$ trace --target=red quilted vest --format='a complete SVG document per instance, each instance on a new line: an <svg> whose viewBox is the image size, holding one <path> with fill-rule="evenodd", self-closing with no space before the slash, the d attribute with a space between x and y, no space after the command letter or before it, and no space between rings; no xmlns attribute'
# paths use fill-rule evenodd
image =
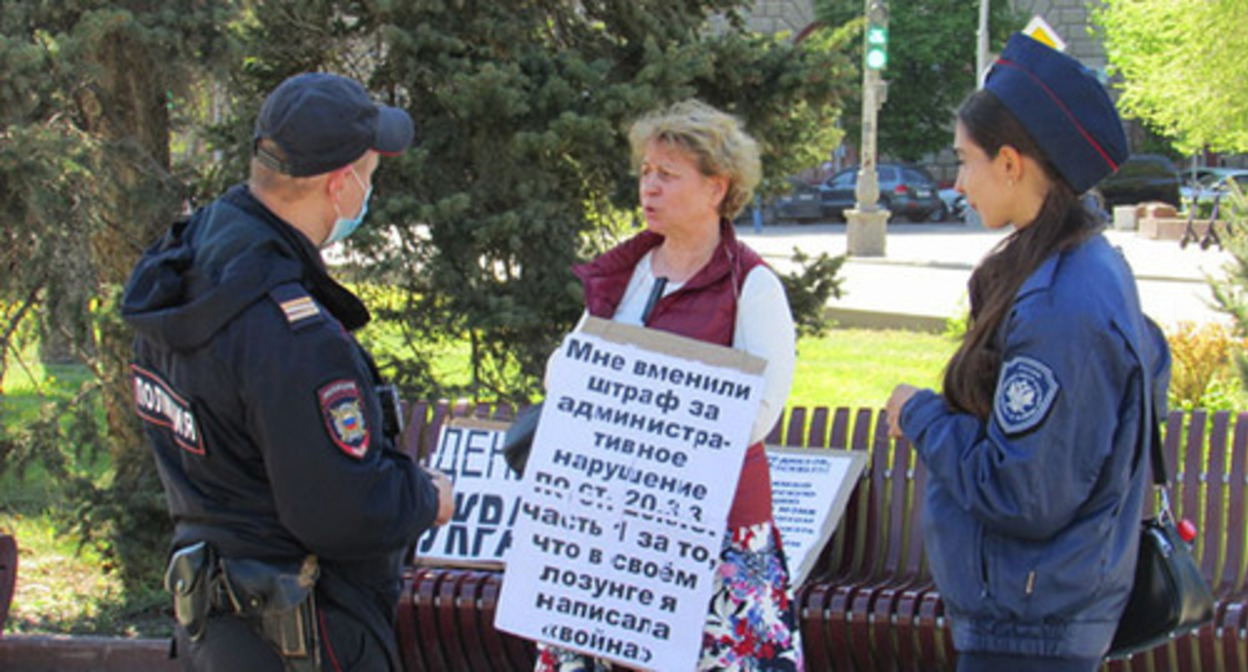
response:
<svg viewBox="0 0 1248 672"><path fill-rule="evenodd" d="M746 277L753 268L764 263L759 255L737 240L731 224L721 219L721 243L707 264L679 289L661 298L655 306L646 322L647 327L670 332L710 343L731 347L736 316L737 301ZM645 230L586 264L576 266L573 270L583 283L585 304L589 313L596 317L612 319L626 289L635 267L642 257L663 241L662 235ZM762 442L748 447L728 523L731 529L770 521L772 516L772 498L769 470Z"/></svg>

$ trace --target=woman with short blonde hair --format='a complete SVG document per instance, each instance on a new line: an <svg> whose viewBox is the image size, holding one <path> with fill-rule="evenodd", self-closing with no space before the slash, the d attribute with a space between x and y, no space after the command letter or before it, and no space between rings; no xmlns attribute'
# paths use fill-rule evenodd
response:
<svg viewBox="0 0 1248 672"><path fill-rule="evenodd" d="M755 252L737 240L730 220L750 199L760 175L758 146L735 118L697 100L685 100L647 115L633 124L629 134L639 178L639 198L647 229L590 262L573 269L584 285L587 315L639 325L749 352L766 360L762 400L753 427L729 517L703 634L699 669L802 670L802 650L789 576L772 513L770 475L762 441L778 419L787 398L795 364L795 331L786 295L778 277ZM564 672L608 669L608 664L563 649L541 645L536 669L543 672Z"/></svg>

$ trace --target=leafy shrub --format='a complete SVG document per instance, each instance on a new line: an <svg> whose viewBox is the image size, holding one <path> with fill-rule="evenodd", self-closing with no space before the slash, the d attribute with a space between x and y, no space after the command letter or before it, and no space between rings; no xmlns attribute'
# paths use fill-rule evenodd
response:
<svg viewBox="0 0 1248 672"><path fill-rule="evenodd" d="M779 277L786 292L797 331L799 336L823 336L831 325L825 309L828 299L834 296L839 299L842 295L843 278L836 277L846 258L843 254L834 258L825 252L813 259L798 249L794 248L793 260L801 269Z"/></svg>
<svg viewBox="0 0 1248 672"><path fill-rule="evenodd" d="M943 337L952 342L960 344L964 338L970 326L970 317L969 300L965 293L960 300L954 315L946 318L944 322Z"/></svg>
<svg viewBox="0 0 1248 672"><path fill-rule="evenodd" d="M1240 396L1232 360L1244 351L1246 343L1223 324L1180 322L1166 334L1173 360L1169 397L1172 407L1188 410L1199 408L1211 410L1235 410Z"/></svg>

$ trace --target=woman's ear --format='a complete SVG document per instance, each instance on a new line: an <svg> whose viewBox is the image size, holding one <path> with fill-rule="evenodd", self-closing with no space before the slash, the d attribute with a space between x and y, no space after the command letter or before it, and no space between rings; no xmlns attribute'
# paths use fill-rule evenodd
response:
<svg viewBox="0 0 1248 672"><path fill-rule="evenodd" d="M1023 156L1017 149L1009 145L1002 145L997 154L997 159L1009 183L1013 184L1021 181L1024 173Z"/></svg>

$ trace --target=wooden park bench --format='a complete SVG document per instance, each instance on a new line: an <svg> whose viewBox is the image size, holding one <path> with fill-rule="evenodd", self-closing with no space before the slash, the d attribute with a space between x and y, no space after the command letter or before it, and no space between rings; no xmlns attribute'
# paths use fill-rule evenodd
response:
<svg viewBox="0 0 1248 672"><path fill-rule="evenodd" d="M796 598L808 670L953 670L956 657L940 597L927 569L918 517L922 516L925 470L907 441L889 439L879 410L790 408L768 437L769 444L795 447L842 448L869 453L869 460L838 527ZM1194 550L1215 592L1218 606L1214 624L1129 659L1106 662L1105 671L1248 670L1248 611L1246 604L1246 496L1248 448L1248 413L1170 412L1164 430L1165 452L1175 474L1170 496L1177 515L1192 520L1202 531ZM399 640L410 672L452 670L492 672L533 669L534 644L492 628L502 577L500 571L416 565L408 570L399 617ZM510 420L516 410L510 406L429 404L411 404L405 448L414 455L426 455L435 444L441 427L452 416Z"/></svg>
<svg viewBox="0 0 1248 672"><path fill-rule="evenodd" d="M3 533L0 537L0 636L2 636L7 619L15 588L18 565L18 549L14 537Z"/></svg>
<svg viewBox="0 0 1248 672"><path fill-rule="evenodd" d="M808 669L812 671L953 670L955 657L941 599L928 573L918 521L922 514L925 471L908 443L888 439L880 411L869 409L791 408L768 437L770 444L814 448L836 447L865 452L870 456L838 527L796 598ZM1218 599L1214 623L1130 659L1105 663L1108 672L1248 671L1248 556L1245 552L1248 475L1248 413L1175 412L1166 417L1164 448L1174 476L1171 496L1176 515L1192 520L1201 531L1194 551ZM408 672L528 672L534 666L534 644L495 629L493 623L503 576L501 571L416 565L407 567L396 630ZM0 637L0 670L49 669L45 663L58 660L55 670L177 669L165 656L167 642L143 639L126 646L118 639ZM441 426L452 416L470 416L507 420L515 415L511 406L411 403L404 447L413 455L425 455L436 443ZM13 594L17 549L11 537L0 535L0 628Z"/></svg>

